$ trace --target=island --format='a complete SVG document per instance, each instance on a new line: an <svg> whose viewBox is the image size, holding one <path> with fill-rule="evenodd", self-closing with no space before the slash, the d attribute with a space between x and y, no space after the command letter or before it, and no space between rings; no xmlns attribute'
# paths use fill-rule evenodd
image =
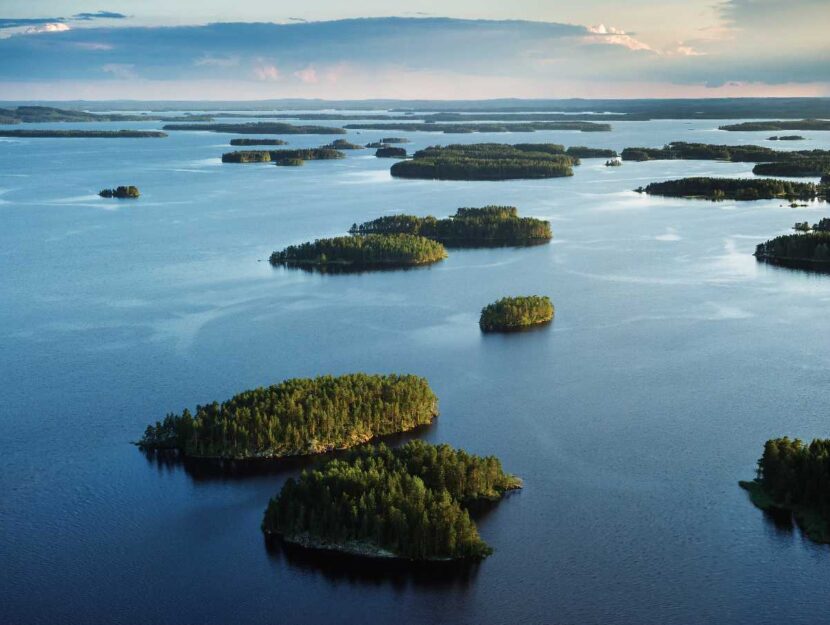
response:
<svg viewBox="0 0 830 625"><path fill-rule="evenodd" d="M531 121L527 122L496 123L488 122L462 123L434 123L430 122L412 123L403 123L395 122L348 124L344 126L345 129L354 130L406 131L413 132L442 132L450 134L462 134L478 132L487 133L532 132L536 131L569 130L585 132L608 132L612 129L610 124L585 121Z"/></svg>
<svg viewBox="0 0 830 625"><path fill-rule="evenodd" d="M250 163L275 161L279 164L293 164L280 161L332 160L345 158L345 154L332 148L322 148L267 150L246 150L223 153L222 158L222 163Z"/></svg>
<svg viewBox="0 0 830 625"><path fill-rule="evenodd" d="M139 189L136 187L131 185L129 186L119 186L115 188L104 189L99 192L99 196L106 198L131 199L137 199L140 195Z"/></svg>
<svg viewBox="0 0 830 625"><path fill-rule="evenodd" d="M810 158L830 158L830 150L779 151L771 148L753 145L741 145L735 146L680 142L673 142L660 148L637 147L625 148L622 152L622 159L630 161L666 160L719 160L735 162L779 162Z"/></svg>
<svg viewBox="0 0 830 625"><path fill-rule="evenodd" d="M381 139L381 144L400 144L409 143L409 139L401 137L386 137Z"/></svg>
<svg viewBox="0 0 830 625"><path fill-rule="evenodd" d="M438 413L437 398L424 378L411 375L372 375L357 373L348 375L289 379L278 384L245 391L220 404L216 402L196 407L195 414L186 409L180 414L168 414L164 420L148 426L137 446L149 450L177 450L187 458L226 459L280 458L324 453L333 450L350 448L384 435L403 432L431 423Z"/></svg>
<svg viewBox="0 0 830 625"><path fill-rule="evenodd" d="M579 160L560 152L562 146L554 144L518 144L514 145L489 143L483 144L449 145L445 147L436 146L415 152L413 159L397 162L391 168L391 175L400 178L451 180L487 180L532 179L573 176L573 166L579 164Z"/></svg>
<svg viewBox="0 0 830 625"><path fill-rule="evenodd" d="M275 161L275 166L288 167L293 167L300 166L304 165L305 161L300 158L282 158Z"/></svg>
<svg viewBox="0 0 830 625"><path fill-rule="evenodd" d="M732 200L745 201L776 198L810 200L824 197L825 191L820 185L774 179L742 179L698 177L680 179L651 183L645 187L636 188L636 192L671 197L708 199L716 201L721 200Z"/></svg>
<svg viewBox="0 0 830 625"><path fill-rule="evenodd" d="M142 114L92 113L84 111L63 109L43 106L19 106L13 109L0 108L0 123L7 124L30 123L63 122L121 122L144 121L158 121L166 118ZM176 119L195 121L211 121L211 116L187 114Z"/></svg>
<svg viewBox="0 0 830 625"><path fill-rule="evenodd" d="M407 153L406 149L399 147L385 146L377 149L375 155L376 157L383 158L407 158Z"/></svg>
<svg viewBox="0 0 830 625"><path fill-rule="evenodd" d="M309 268L324 271L381 269L386 268L404 268L431 264L446 258L447 254L442 244L424 237L408 234L371 234L360 236L345 236L318 240L288 247L281 251L274 251L270 257L270 263L275 266L280 265Z"/></svg>
<svg viewBox="0 0 830 625"><path fill-rule="evenodd" d="M499 501L507 492L521 488L521 479L504 472L500 461L495 456L481 457L445 445L433 445L416 440L394 450L383 444L353 451L346 458L331 460L319 468L303 472L297 479L288 478L278 495L269 502L261 526L266 536L279 536L287 542L313 549L342 552L365 557L396 558L418 561L480 560L490 555L493 551L481 538L466 507L481 501Z"/></svg>
<svg viewBox="0 0 830 625"><path fill-rule="evenodd" d="M276 146L287 145L286 141L279 139L255 138L238 138L230 140L230 145L233 146Z"/></svg>
<svg viewBox="0 0 830 625"><path fill-rule="evenodd" d="M771 131L794 130L819 131L830 130L830 120L818 119L803 119L801 120L753 121L720 126L719 129L726 131Z"/></svg>
<svg viewBox="0 0 830 625"><path fill-rule="evenodd" d="M763 453L757 464L756 480L739 482L740 486L749 492L751 502L759 508L775 515L795 519L808 538L820 543L830 543L830 490L827 486L830 482L830 439L815 439L808 445L798 439L782 438L768 440L765 444Z"/></svg>
<svg viewBox="0 0 830 625"><path fill-rule="evenodd" d="M623 165L622 160L618 158L614 158L614 159L607 160L605 164L606 167L618 167Z"/></svg>
<svg viewBox="0 0 830 625"><path fill-rule="evenodd" d="M177 124L166 124L162 130L179 131L204 131L241 134L279 134L286 135L309 134L321 135L346 134L344 129L335 127L308 125L295 125L278 122L249 122L245 123Z"/></svg>
<svg viewBox="0 0 830 625"><path fill-rule="evenodd" d="M830 157L824 158L800 158L792 160L780 162L757 163L753 168L753 173L757 175L773 176L796 177L819 177L830 172Z"/></svg>
<svg viewBox="0 0 830 625"><path fill-rule="evenodd" d="M120 130L7 130L0 130L0 137L21 138L163 138L168 136L166 133L159 131L125 130Z"/></svg>
<svg viewBox="0 0 830 625"><path fill-rule="evenodd" d="M798 141L805 140L805 137L798 135L785 135L781 136L772 136L767 139L773 141Z"/></svg>
<svg viewBox="0 0 830 625"><path fill-rule="evenodd" d="M506 297L488 305L482 309L479 322L480 329L484 332L509 332L546 324L552 321L554 314L554 307L550 299L546 296L521 296L517 297Z"/></svg>
<svg viewBox="0 0 830 625"><path fill-rule="evenodd" d="M565 152L567 155L578 158L604 158L608 159L615 158L619 155L615 150L611 149L584 147L586 146L573 146L568 148Z"/></svg>
<svg viewBox="0 0 830 625"><path fill-rule="evenodd" d="M365 149L365 146L357 144L352 143L344 139L337 139L326 145L322 146L322 149L345 150L356 150Z"/></svg>
<svg viewBox="0 0 830 625"><path fill-rule="evenodd" d="M757 260L771 264L804 269L809 269L826 272L830 269L830 219L824 218L811 228L807 222L799 222L794 225L795 234L782 235L757 245L754 255Z"/></svg>
<svg viewBox="0 0 830 625"><path fill-rule="evenodd" d="M517 207L503 206L488 206L480 208L459 208L455 214L446 218L439 219L432 216L420 217L409 215L396 215L384 216L358 225L354 224L350 230L351 234L398 234L403 233L422 236L439 242L448 247L486 247L509 246L530 246L549 242L552 237L551 227L548 221L527 217L519 217Z"/></svg>

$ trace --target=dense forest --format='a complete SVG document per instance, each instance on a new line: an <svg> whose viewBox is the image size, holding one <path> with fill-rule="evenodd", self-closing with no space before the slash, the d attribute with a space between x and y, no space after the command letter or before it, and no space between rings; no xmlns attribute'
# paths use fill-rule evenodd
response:
<svg viewBox="0 0 830 625"><path fill-rule="evenodd" d="M140 195L139 189L135 186L129 185L131 186L119 186L115 188L104 189L99 192L99 196L106 198L135 199L139 197Z"/></svg>
<svg viewBox="0 0 830 625"><path fill-rule="evenodd" d="M462 145L436 146L417 151L413 159L395 163L390 170L394 177L453 180L493 180L547 178L573 175L573 165L579 164L579 160L561 153L562 146L554 144L522 144L512 145L491 143Z"/></svg>
<svg viewBox="0 0 830 625"><path fill-rule="evenodd" d="M448 247L505 246L533 245L549 241L552 237L550 222L539 219L519 216L516 207L500 206L488 206L481 208L459 208L455 215L445 218L439 219L432 216L420 217L409 215L395 215L385 216L358 225L354 224L350 230L351 234L391 234L404 233L423 236L441 243Z"/></svg>
<svg viewBox="0 0 830 625"><path fill-rule="evenodd" d="M294 167L301 166L305 164L304 160L300 158L282 158L275 161L275 165L283 167Z"/></svg>
<svg viewBox="0 0 830 625"><path fill-rule="evenodd" d="M184 121L210 121L214 118L210 115L196 114L187 114L176 117L164 117L155 115L139 114L93 113L77 110L71 110L42 106L19 106L13 109L0 108L0 124L36 123L53 122L121 122L144 121L165 121L169 119Z"/></svg>
<svg viewBox="0 0 830 625"><path fill-rule="evenodd" d="M830 158L830 150L779 151L771 148L753 145L743 145L735 146L680 142L673 142L661 148L651 148L641 147L625 148L622 152L622 159L633 161L662 160L720 160L738 162L780 162L810 158Z"/></svg>
<svg viewBox="0 0 830 625"><path fill-rule="evenodd" d="M777 509L792 512L809 537L819 542L830 542L830 439L815 439L809 444L786 437L767 441L757 467L757 479L752 482L741 482L741 486L750 491L753 503L764 509L773 510Z"/></svg>
<svg viewBox="0 0 830 625"><path fill-rule="evenodd" d="M830 130L830 120L816 119L805 119L801 120L753 121L720 126L718 129L728 131L771 131L794 130Z"/></svg>
<svg viewBox="0 0 830 625"><path fill-rule="evenodd" d="M386 137L381 139L381 143L386 144L400 144L409 143L409 139L401 137Z"/></svg>
<svg viewBox="0 0 830 625"><path fill-rule="evenodd" d="M805 140L805 137L798 135L784 135L782 136L772 136L768 137L768 140L773 141L798 141Z"/></svg>
<svg viewBox="0 0 830 625"><path fill-rule="evenodd" d="M518 297L506 297L488 305L482 309L479 324L482 331L487 332L515 330L549 322L554 318L554 308L552 302L547 296L520 296Z"/></svg>
<svg viewBox="0 0 830 625"><path fill-rule="evenodd" d="M310 379L291 379L272 386L245 391L220 404L216 402L198 407L193 415L186 408L181 415L169 414L162 421L148 427L138 446L148 449L177 449L189 457L216 458L272 458L322 453L335 449L345 449L368 441L375 437L405 431L430 423L437 414L437 399L425 379L410 375L370 375L359 373L336 377L326 376Z"/></svg>
<svg viewBox="0 0 830 625"><path fill-rule="evenodd" d="M577 158L614 158L618 156L617 152L613 149L595 148L580 146L573 146L568 148L565 152L567 155Z"/></svg>
<svg viewBox="0 0 830 625"><path fill-rule="evenodd" d="M653 195L673 197L702 198L713 200L737 200L742 201L779 198L808 200L823 196L824 190L819 185L775 179L742 179L698 177L680 179L651 183L644 188L640 187L637 191Z"/></svg>
<svg viewBox="0 0 830 625"><path fill-rule="evenodd" d="M238 138L230 140L230 146L257 146L261 145L268 146L276 146L287 145L286 141L279 139L253 138Z"/></svg>
<svg viewBox="0 0 830 625"><path fill-rule="evenodd" d="M241 163L264 162L290 160L328 160L346 158L344 153L329 147L320 148L265 150L247 150L230 152L222 154L222 163Z"/></svg>
<svg viewBox="0 0 830 625"><path fill-rule="evenodd" d="M799 233L780 236L757 245L755 255L758 260L780 265L820 269L825 270L830 268L830 233L828 229L830 222L823 220L813 226L813 231L808 231L809 227L806 223L796 224L795 228Z"/></svg>
<svg viewBox="0 0 830 625"><path fill-rule="evenodd" d="M245 123L222 123L200 124L181 124L177 123L164 125L163 130L188 131L208 131L225 133L248 134L281 134L285 135L306 134L324 135L339 134L346 134L345 129L326 126L302 125L295 125L278 122L249 122Z"/></svg>
<svg viewBox="0 0 830 625"><path fill-rule="evenodd" d="M322 149L345 150L358 150L365 149L365 146L357 144L352 143L344 139L337 139L326 145L322 146Z"/></svg>
<svg viewBox="0 0 830 625"><path fill-rule="evenodd" d="M405 148L390 146L382 146L376 150L375 156L381 158L407 158L407 152Z"/></svg>
<svg viewBox="0 0 830 625"><path fill-rule="evenodd" d="M262 527L266 534L279 534L289 541L311 547L331 549L372 556L404 558L414 560L480 559L493 552L480 537L476 527L464 506L479 500L497 500L507 491L522 487L519 479L504 472L498 458L475 456L446 445L433 445L420 441L412 441L397 450L383 445L356 450L344 459L331 460L318 469L303 472L298 479L288 479L277 497L271 500L266 510Z"/></svg>
<svg viewBox="0 0 830 625"><path fill-rule="evenodd" d="M274 251L270 258L271 265L305 266L335 269L339 266L345 268L361 269L403 267L430 264L444 259L447 255L444 246L437 242L424 237L407 234L371 234L359 236L345 236L318 240L288 247L281 251Z"/></svg>
<svg viewBox="0 0 830 625"><path fill-rule="evenodd" d="M793 177L818 177L830 172L830 156L823 158L802 158L780 162L769 162L756 164L753 169L754 174L759 175Z"/></svg>
<svg viewBox="0 0 830 625"><path fill-rule="evenodd" d="M349 124L343 127L350 130L371 130L394 131L427 132L443 132L449 134L462 134L478 132L489 133L526 132L560 130L574 130L584 132L604 132L611 131L611 124L585 121L566 121L495 123L480 122L468 123L409 123L394 122Z"/></svg>
<svg viewBox="0 0 830 625"><path fill-rule="evenodd" d="M115 130L111 131L107 130L0 130L0 137L35 138L163 138L169 136L165 133L160 131L122 130Z"/></svg>

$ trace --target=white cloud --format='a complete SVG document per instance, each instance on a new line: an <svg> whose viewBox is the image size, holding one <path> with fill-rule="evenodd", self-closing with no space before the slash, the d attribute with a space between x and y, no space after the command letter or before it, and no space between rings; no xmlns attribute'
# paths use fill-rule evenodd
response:
<svg viewBox="0 0 830 625"><path fill-rule="evenodd" d="M603 23L596 26L590 26L586 27L591 34L584 38L586 42L590 43L622 46L631 50L654 51L652 47L645 43L636 39L625 31L614 27L606 27Z"/></svg>
<svg viewBox="0 0 830 625"><path fill-rule="evenodd" d="M63 32L71 30L70 26L67 24L59 22L52 23L47 23L29 27L22 30L21 34L27 35L32 34L37 34L59 32Z"/></svg>
<svg viewBox="0 0 830 625"><path fill-rule="evenodd" d="M254 76L261 81L277 81L280 77L280 72L276 66L272 64L260 64L255 66L253 70Z"/></svg>
<svg viewBox="0 0 830 625"><path fill-rule="evenodd" d="M302 82L308 84L313 84L318 82L319 80L316 69L312 66L309 66L304 69L295 72L292 74Z"/></svg>

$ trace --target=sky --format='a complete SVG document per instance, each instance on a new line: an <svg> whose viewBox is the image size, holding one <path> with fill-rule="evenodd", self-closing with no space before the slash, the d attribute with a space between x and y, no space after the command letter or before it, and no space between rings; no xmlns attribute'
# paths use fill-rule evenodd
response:
<svg viewBox="0 0 830 625"><path fill-rule="evenodd" d="M339 99L396 98L406 99L555 98L580 97L608 98L767 96L830 96L830 0L429 0L310 0L287 2L280 0L143 0L139 1L33 0L0 0L0 100L118 99L206 99L245 100L296 97Z"/></svg>

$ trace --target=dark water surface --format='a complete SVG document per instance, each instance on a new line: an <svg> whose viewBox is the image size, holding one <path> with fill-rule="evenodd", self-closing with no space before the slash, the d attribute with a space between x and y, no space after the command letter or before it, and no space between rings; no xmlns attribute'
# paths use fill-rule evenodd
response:
<svg viewBox="0 0 830 625"><path fill-rule="evenodd" d="M352 151L344 161L307 163L303 168L220 164L230 135L184 132L162 139L0 139L0 383L0 623L383 623L648 625L830 623L830 550L772 522L751 506L736 481L751 477L764 440L774 436L827 437L830 277L757 264L751 255L756 243L787 230L793 222L830 216L826 204L793 209L778 201L712 203L644 197L629 190L652 181L687 175L751 175L751 163L649 162L606 168L602 159L585 160L570 179L486 183L392 180L388 161ZM361 371L426 375L440 399L441 415L422 437L501 457L506 469L523 477L525 488L479 518L481 534L497 551L479 566L457 571L393 570L266 545L258 526L268 500L299 464L260 474L216 474L145 455L129 444L162 415L290 377ZM446 262L412 271L329 276L272 267L265 260L273 249L312 238L343 233L355 222L399 211L445 216L458 206L515 204L523 214L551 219L556 237L552 245L522 249L452 250ZM719 133L717 121L614 123L613 133L544 132L510 135L411 135L410 150L438 142L545 141L618 148L683 140L728 143L763 142L764 133ZM480 307L503 295L550 294L558 310L552 326L529 334L483 335L476 326ZM99 188L135 183L143 193L136 202L99 199ZM777 148L830 148L830 133L814 132L804 144ZM351 132L346 139L365 143L396 132ZM329 138L287 137L292 147L316 146ZM59 125L72 127L156 127L148 124Z"/></svg>

